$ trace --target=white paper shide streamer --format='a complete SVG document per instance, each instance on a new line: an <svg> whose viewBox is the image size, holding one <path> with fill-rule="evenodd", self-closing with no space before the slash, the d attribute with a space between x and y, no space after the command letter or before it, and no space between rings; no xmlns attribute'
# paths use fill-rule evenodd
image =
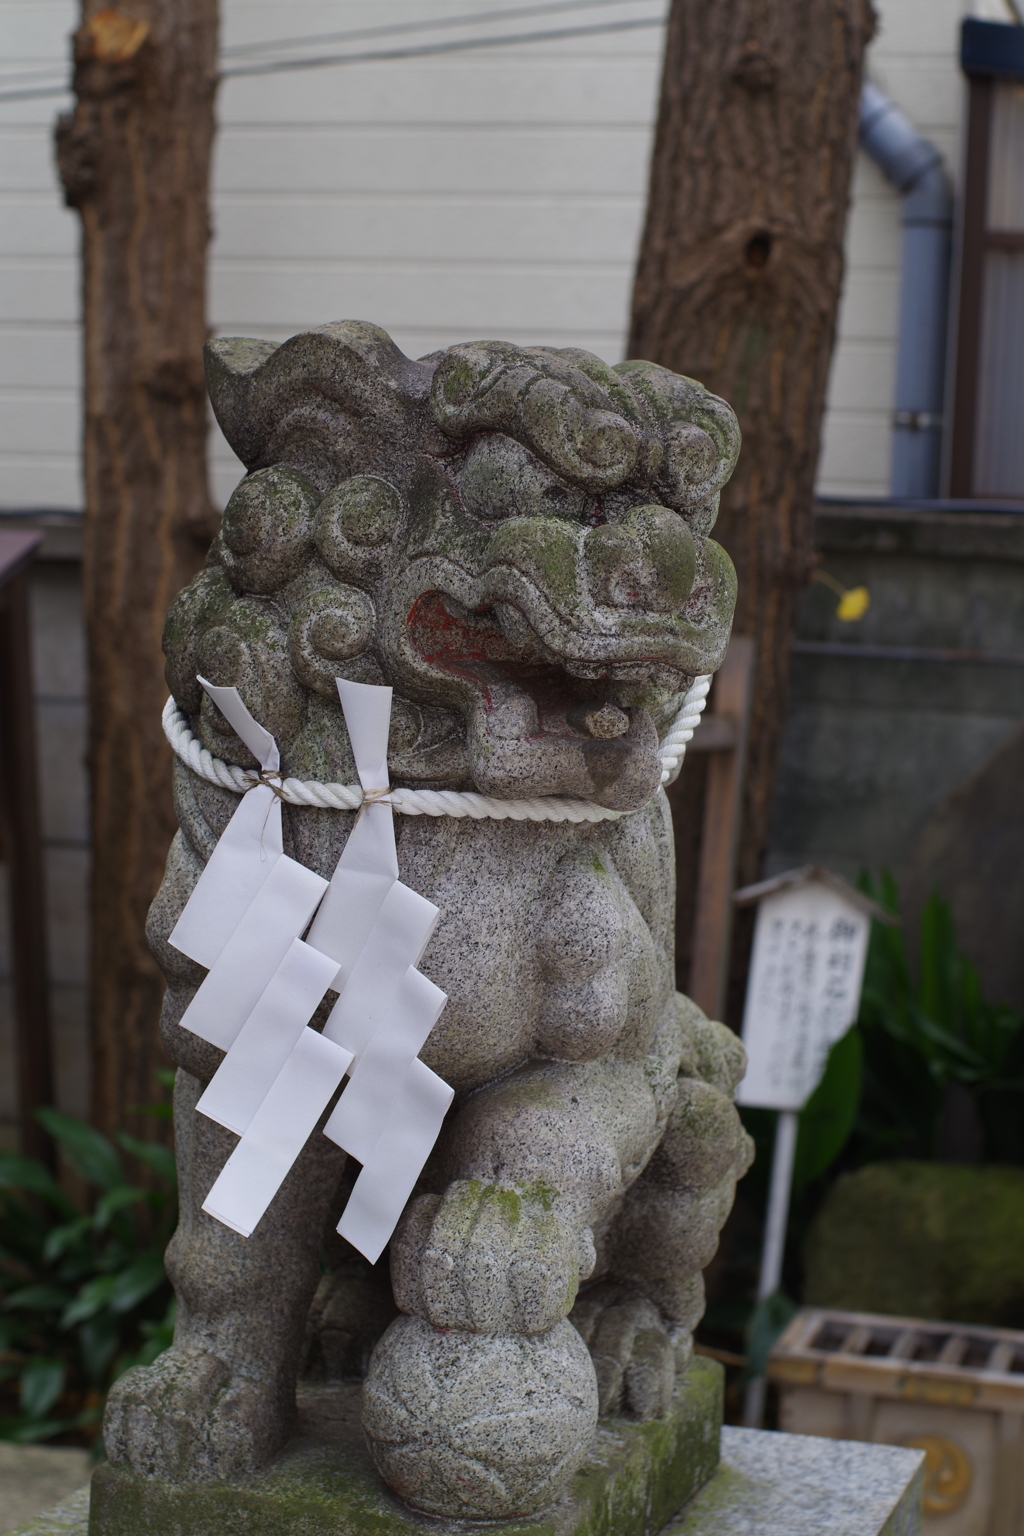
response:
<svg viewBox="0 0 1024 1536"><path fill-rule="evenodd" d="M203 1210L247 1238L260 1221L347 1074L349 1080L323 1132L363 1165L337 1230L373 1263L387 1244L443 1123L454 1093L418 1056L448 999L417 967L438 919L438 908L399 881L386 755L393 690L341 680L337 684L365 801L330 883L283 853L279 752L272 736L254 720L235 690L198 680L261 765L261 777L245 792L170 936L170 942L209 971L180 1022L227 1053L196 1108L241 1138L203 1204ZM321 1034L309 1021L330 989L339 995Z"/></svg>

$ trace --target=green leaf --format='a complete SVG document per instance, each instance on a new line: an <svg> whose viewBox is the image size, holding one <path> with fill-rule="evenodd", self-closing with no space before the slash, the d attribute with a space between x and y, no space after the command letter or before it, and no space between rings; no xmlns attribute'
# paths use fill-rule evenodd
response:
<svg viewBox="0 0 1024 1536"><path fill-rule="evenodd" d="M146 1191L126 1184L103 1195L96 1206L95 1221L98 1230L104 1230L112 1218L118 1211L146 1200Z"/></svg>
<svg viewBox="0 0 1024 1536"><path fill-rule="evenodd" d="M748 1381L766 1374L769 1354L776 1341L795 1315L798 1309L795 1303L781 1291L777 1291L755 1305L747 1327L747 1366L745 1375Z"/></svg>
<svg viewBox="0 0 1024 1536"><path fill-rule="evenodd" d="M146 1165L173 1187L177 1185L177 1173L175 1155L170 1149L158 1143L141 1140L121 1131L117 1136L120 1145Z"/></svg>
<svg viewBox="0 0 1024 1536"><path fill-rule="evenodd" d="M78 1336L83 1370L90 1384L102 1386L104 1374L117 1348L119 1341L119 1323L112 1312L102 1312L82 1323L78 1330Z"/></svg>
<svg viewBox="0 0 1024 1536"><path fill-rule="evenodd" d="M0 1441L27 1444L50 1438L65 1431L71 1426L65 1421L31 1421L20 1415L0 1418Z"/></svg>
<svg viewBox="0 0 1024 1536"><path fill-rule="evenodd" d="M863 1045L860 1031L854 1025L830 1050L822 1079L800 1114L793 1175L793 1186L796 1191L827 1170L842 1151L854 1127L861 1096L863 1069Z"/></svg>
<svg viewBox="0 0 1024 1536"><path fill-rule="evenodd" d="M43 1246L43 1256L46 1261L52 1262L58 1258L83 1237L94 1229L94 1219L90 1216L81 1216L76 1219L53 1229L48 1233Z"/></svg>
<svg viewBox="0 0 1024 1536"><path fill-rule="evenodd" d="M28 1363L21 1372L20 1383L20 1405L23 1415L32 1420L42 1420L63 1390L65 1381L65 1368L62 1362L56 1359L36 1358Z"/></svg>
<svg viewBox="0 0 1024 1536"><path fill-rule="evenodd" d="M92 1127L83 1122L54 1109L39 1109L36 1114L40 1122L61 1145L64 1155L87 1182L98 1185L105 1190L111 1190L125 1183L125 1175L115 1149L108 1140Z"/></svg>
<svg viewBox="0 0 1024 1536"><path fill-rule="evenodd" d="M130 1310L165 1282L166 1276L162 1251L154 1250L140 1256L131 1264L114 1277L114 1283L110 1296L110 1304L115 1312L123 1313Z"/></svg>
<svg viewBox="0 0 1024 1536"><path fill-rule="evenodd" d="M35 1160L7 1153L0 1153L0 1189L16 1189L40 1196L63 1213L74 1214L74 1206L45 1167Z"/></svg>
<svg viewBox="0 0 1024 1536"><path fill-rule="evenodd" d="M111 1275L104 1275L87 1282L74 1299L66 1308L61 1319L61 1327L65 1329L92 1317L109 1303L118 1277Z"/></svg>
<svg viewBox="0 0 1024 1536"><path fill-rule="evenodd" d="M31 1310L43 1312L65 1307L68 1299L66 1291L52 1285L37 1284L25 1287L10 1294L6 1299L6 1308L13 1310Z"/></svg>

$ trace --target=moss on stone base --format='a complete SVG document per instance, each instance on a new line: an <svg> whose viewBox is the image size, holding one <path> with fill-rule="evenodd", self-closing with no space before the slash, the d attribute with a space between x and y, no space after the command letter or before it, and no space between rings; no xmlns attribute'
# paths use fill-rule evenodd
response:
<svg viewBox="0 0 1024 1536"><path fill-rule="evenodd" d="M805 1298L807 1304L850 1310L1013 1327L1024 1327L1024 1169L905 1161L875 1163L837 1181L815 1221L807 1244Z"/></svg>
<svg viewBox="0 0 1024 1536"><path fill-rule="evenodd" d="M359 1387L331 1386L302 1391L298 1433L274 1463L252 1478L228 1484L173 1484L137 1477L104 1464L93 1476L89 1536L423 1536L445 1532L445 1523L415 1514L391 1495L374 1469L364 1445L359 1420ZM646 1425L617 1419L601 1421L591 1456L558 1504L545 1515L486 1527L495 1536L652 1536L712 1476L718 1463L722 1404L722 1370L715 1362L697 1356L678 1385L671 1413Z"/></svg>

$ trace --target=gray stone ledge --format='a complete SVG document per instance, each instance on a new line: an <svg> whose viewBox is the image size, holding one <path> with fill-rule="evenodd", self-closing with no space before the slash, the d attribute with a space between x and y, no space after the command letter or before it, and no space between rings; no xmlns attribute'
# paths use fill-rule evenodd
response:
<svg viewBox="0 0 1024 1536"><path fill-rule="evenodd" d="M924 1453L896 1447L723 1426L720 1463L715 1475L664 1531L662 1536L918 1536L921 1531Z"/></svg>

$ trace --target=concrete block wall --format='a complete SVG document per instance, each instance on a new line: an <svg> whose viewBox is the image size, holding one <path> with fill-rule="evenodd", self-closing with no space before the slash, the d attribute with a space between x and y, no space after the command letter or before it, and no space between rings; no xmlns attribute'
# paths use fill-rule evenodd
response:
<svg viewBox="0 0 1024 1536"><path fill-rule="evenodd" d="M89 1101L89 1060L87 1026L88 900L89 867L88 790L85 757L85 662L81 607L81 578L77 528L48 527L41 555L30 571L30 611L47 906L51 1013L57 1104L71 1114L86 1115ZM0 864L0 1147L13 1148L16 1143L16 1088L11 988L10 903L17 895L9 890L7 864Z"/></svg>

